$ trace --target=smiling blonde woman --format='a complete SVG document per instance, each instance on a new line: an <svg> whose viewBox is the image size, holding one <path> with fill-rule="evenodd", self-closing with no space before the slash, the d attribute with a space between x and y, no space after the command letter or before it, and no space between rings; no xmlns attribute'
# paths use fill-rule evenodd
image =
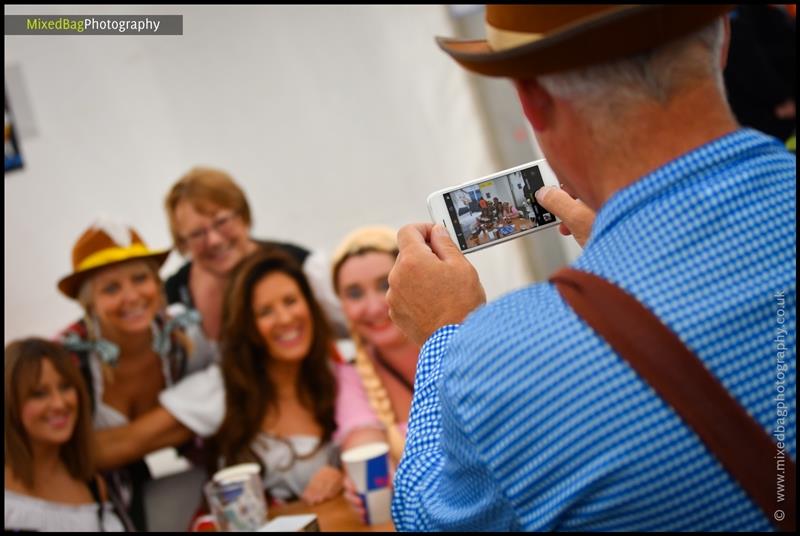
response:
<svg viewBox="0 0 800 536"><path fill-rule="evenodd" d="M355 364L372 406L387 431L392 459L397 464L403 452L406 428L410 409L419 347L410 341L390 319L385 295L388 288L388 276L397 256L396 231L386 226L371 226L357 229L344 238L333 255L332 266L333 284L350 327L351 337L356 345Z"/></svg>
<svg viewBox="0 0 800 536"><path fill-rule="evenodd" d="M98 467L107 471L110 492L124 503L138 529L144 531L145 519L142 501L142 487L150 475L141 455L130 451L126 437L118 437L112 442L107 430L130 424L146 412L157 407L159 393L191 373L202 369L210 363L210 356L195 356L191 341L199 331L197 318L184 309L173 308L168 315L158 270L170 251L150 249L133 228L111 221L100 221L90 226L77 240L72 251L73 271L59 281L58 288L68 298L79 301L85 316L60 333L59 339L66 349L75 354L89 392L91 404L91 419L98 434ZM145 449L144 453L167 446L180 446L191 434L184 432L173 436L165 435Z"/></svg>

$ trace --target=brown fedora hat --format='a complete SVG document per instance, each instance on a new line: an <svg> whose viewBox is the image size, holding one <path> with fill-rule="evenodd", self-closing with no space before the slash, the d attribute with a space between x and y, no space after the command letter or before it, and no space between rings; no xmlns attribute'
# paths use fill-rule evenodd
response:
<svg viewBox="0 0 800 536"><path fill-rule="evenodd" d="M101 222L91 226L82 234L73 247L72 254L73 273L62 278L58 283L59 290L69 298L76 299L84 280L99 269L134 259L154 259L160 267L169 255L171 249L163 250L152 250L148 248L137 232L130 227L109 222Z"/></svg>
<svg viewBox="0 0 800 536"><path fill-rule="evenodd" d="M486 7L487 40L459 40L437 37L439 46L465 68L483 75L527 79L542 75L601 63L640 53L697 30L732 9L734 5L490 5Z"/></svg>

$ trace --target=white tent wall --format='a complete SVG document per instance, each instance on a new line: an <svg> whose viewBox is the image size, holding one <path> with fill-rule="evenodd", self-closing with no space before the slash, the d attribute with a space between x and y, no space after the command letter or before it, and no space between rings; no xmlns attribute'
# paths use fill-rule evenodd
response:
<svg viewBox="0 0 800 536"><path fill-rule="evenodd" d="M134 225L153 248L171 244L162 200L169 186L193 165L211 165L228 171L244 188L253 207L255 237L289 241L328 253L349 230L364 224L384 223L397 227L409 222L429 220L424 199L431 191L497 171L502 165L495 155L481 103L468 75L434 45L434 35L454 35L458 30L445 6L5 6L5 14L183 14L183 36L5 36L6 94L19 129L24 168L5 175L5 341L28 335L50 336L80 315L79 307L56 292L56 281L70 271L70 248L78 236L96 216L107 215ZM490 299L532 281L532 272L520 245L511 244L471 255ZM161 273L171 274L183 260L175 252Z"/></svg>

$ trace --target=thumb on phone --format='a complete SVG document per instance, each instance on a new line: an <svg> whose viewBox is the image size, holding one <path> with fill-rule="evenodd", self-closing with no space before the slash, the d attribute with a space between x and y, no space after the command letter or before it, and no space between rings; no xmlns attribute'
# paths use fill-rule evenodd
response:
<svg viewBox="0 0 800 536"><path fill-rule="evenodd" d="M441 260L446 261L453 258L462 257L463 255L458 247L452 240L449 234L445 228L439 224L435 224L431 230L430 241L430 246L432 250Z"/></svg>
<svg viewBox="0 0 800 536"><path fill-rule="evenodd" d="M581 201L573 198L564 190L551 186L545 186L535 192L536 199L541 206L556 216L562 221L562 225L566 226L582 248L590 235L596 213Z"/></svg>

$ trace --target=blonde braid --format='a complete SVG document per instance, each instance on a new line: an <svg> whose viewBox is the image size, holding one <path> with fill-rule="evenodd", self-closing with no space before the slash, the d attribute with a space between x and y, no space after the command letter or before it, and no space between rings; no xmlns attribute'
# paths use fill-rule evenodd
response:
<svg viewBox="0 0 800 536"><path fill-rule="evenodd" d="M356 346L355 367L360 377L369 401L379 420L386 430L391 456L396 466L401 458L405 443L405 439L397 426L397 418L386 389L378 375L360 336L351 330L352 336Z"/></svg>

